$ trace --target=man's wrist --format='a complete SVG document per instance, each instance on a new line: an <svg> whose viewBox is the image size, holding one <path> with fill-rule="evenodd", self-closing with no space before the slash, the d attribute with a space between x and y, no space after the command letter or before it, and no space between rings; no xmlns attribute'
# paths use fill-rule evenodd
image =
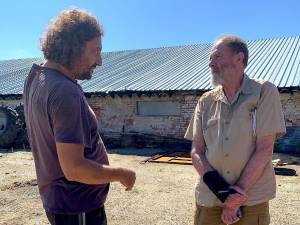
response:
<svg viewBox="0 0 300 225"><path fill-rule="evenodd" d="M219 173L215 170L211 171L209 171L204 174L203 177L202 176L204 182L208 187L223 204L227 198L230 195L228 194L233 194L237 192L233 189L229 189L230 186L223 177L219 175Z"/></svg>
<svg viewBox="0 0 300 225"><path fill-rule="evenodd" d="M234 190L239 194L247 198L248 198L248 196L246 192L246 190L245 190L239 186L237 185L231 185L229 188Z"/></svg>

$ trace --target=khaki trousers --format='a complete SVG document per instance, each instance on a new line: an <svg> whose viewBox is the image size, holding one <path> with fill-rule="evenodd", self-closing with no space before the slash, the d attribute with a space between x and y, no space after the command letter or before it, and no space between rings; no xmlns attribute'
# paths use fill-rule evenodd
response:
<svg viewBox="0 0 300 225"><path fill-rule="evenodd" d="M243 206L241 207L242 217L238 222L234 223L234 225L270 225L269 204L270 203L266 202L264 203L259 204L252 206ZM221 219L222 209L224 208L220 207L205 207L196 205L196 210L194 218L194 225L224 225L224 224Z"/></svg>

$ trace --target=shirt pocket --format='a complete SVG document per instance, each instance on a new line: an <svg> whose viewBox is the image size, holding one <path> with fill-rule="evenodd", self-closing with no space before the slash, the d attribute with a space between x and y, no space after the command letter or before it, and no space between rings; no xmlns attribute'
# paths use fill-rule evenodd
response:
<svg viewBox="0 0 300 225"><path fill-rule="evenodd" d="M218 121L218 118L212 117L214 118L209 119L206 124L206 129L207 129L216 125L217 125Z"/></svg>
<svg viewBox="0 0 300 225"><path fill-rule="evenodd" d="M209 119L204 124L203 133L204 139L206 143L207 146L210 146L217 142L215 141L218 136L218 127L219 119L215 117L213 117Z"/></svg>
<svg viewBox="0 0 300 225"><path fill-rule="evenodd" d="M243 137L251 137L254 135L255 131L255 121L253 116L251 113L251 111L245 108L240 108L242 109L237 110L233 117L236 122L234 125L235 131L236 131L236 135L239 135Z"/></svg>

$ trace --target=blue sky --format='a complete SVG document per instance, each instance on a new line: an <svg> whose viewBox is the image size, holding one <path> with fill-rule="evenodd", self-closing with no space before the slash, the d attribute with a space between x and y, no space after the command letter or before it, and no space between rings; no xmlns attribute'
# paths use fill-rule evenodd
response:
<svg viewBox="0 0 300 225"><path fill-rule="evenodd" d="M0 11L0 60L35 57L42 56L39 46L39 40L49 21L63 9L75 6L83 8L96 15L103 25L105 33L103 41L103 52L135 49L139 49L194 44L209 43L222 34L232 33L238 35L247 40L300 35L300 0L250 0L246 1L238 0L123 0L79 0L75 1L67 0L43 0L39 1L29 0L25 1L9 0L2 0Z"/></svg>

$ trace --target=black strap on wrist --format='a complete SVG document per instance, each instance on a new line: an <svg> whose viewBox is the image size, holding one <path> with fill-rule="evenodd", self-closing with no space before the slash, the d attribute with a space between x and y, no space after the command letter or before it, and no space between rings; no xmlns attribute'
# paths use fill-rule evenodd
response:
<svg viewBox="0 0 300 225"><path fill-rule="evenodd" d="M227 197L231 194L237 193L235 190L230 188L230 184L229 184L225 181L223 177L221 177L217 171L207 171L203 176L203 180L204 182L208 187L222 203L224 203Z"/></svg>

